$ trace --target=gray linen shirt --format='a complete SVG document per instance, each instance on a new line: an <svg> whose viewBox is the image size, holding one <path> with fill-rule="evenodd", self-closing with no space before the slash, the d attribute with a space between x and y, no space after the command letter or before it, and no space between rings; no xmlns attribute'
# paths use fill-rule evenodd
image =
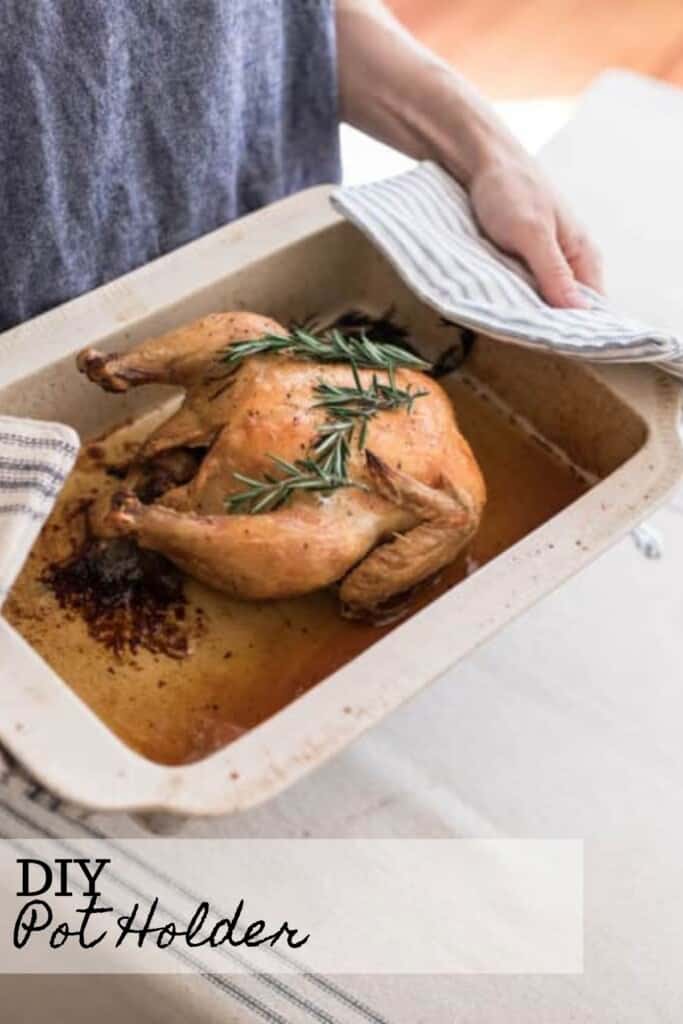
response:
<svg viewBox="0 0 683 1024"><path fill-rule="evenodd" d="M80 294L249 211L312 184L339 179L339 164L333 0L2 0L0 12L0 330Z"/></svg>

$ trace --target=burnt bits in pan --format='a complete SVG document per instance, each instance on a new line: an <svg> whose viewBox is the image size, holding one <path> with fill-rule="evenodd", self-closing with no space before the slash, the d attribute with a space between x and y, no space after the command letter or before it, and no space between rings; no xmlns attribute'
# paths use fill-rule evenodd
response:
<svg viewBox="0 0 683 1024"><path fill-rule="evenodd" d="M65 562L53 564L43 574L42 581L53 591L60 606L79 614L85 621L90 635L120 657L127 651L133 653L142 648L174 658L182 658L190 654L188 633L185 624L186 605L182 573L163 557L153 552L141 549L128 538L115 538L110 540L88 539L80 550Z"/></svg>
<svg viewBox="0 0 683 1024"><path fill-rule="evenodd" d="M476 333L468 328L462 327L451 321L441 317L440 322L442 327L458 332L459 337L456 343L443 350L433 364L431 374L436 379L441 378L461 368L469 356L476 339Z"/></svg>
<svg viewBox="0 0 683 1024"><path fill-rule="evenodd" d="M303 323L296 323L292 326L314 331L321 329L321 324L328 329L337 329L348 335L357 335L364 334L372 341L391 344L401 347L415 355L424 358L424 354L416 343L409 330L397 320L395 310L390 307L382 315L374 316L357 309L347 311L330 324L324 325L318 316L308 316ZM442 350L433 364L430 374L437 380L461 368L469 356L476 339L476 333L468 328L442 317L439 321L441 327L447 329L454 341Z"/></svg>

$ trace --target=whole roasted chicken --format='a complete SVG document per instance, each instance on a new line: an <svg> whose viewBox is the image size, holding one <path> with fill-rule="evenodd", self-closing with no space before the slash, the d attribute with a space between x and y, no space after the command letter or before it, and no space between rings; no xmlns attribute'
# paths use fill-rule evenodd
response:
<svg viewBox="0 0 683 1024"><path fill-rule="evenodd" d="M85 350L78 356L78 368L107 391L120 392L152 382L180 386L186 392L181 407L144 441L129 466L119 492L95 504L92 526L100 536L133 535L140 546L160 552L193 577L241 599L266 599L301 595L339 582L342 604L353 614L371 612L452 561L477 529L485 502L485 483L468 444L459 431L451 402L439 384L425 373L429 365L403 348L332 330L318 336L296 330L291 333L274 321L255 314L238 312L211 315L160 337L143 342L124 355Z"/></svg>

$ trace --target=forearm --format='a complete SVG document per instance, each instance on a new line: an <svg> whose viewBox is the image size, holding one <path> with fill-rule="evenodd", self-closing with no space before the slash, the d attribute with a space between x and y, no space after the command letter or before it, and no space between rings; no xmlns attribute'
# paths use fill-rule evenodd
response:
<svg viewBox="0 0 683 1024"><path fill-rule="evenodd" d="M418 159L431 159L440 163L465 185L486 165L513 151L521 153L521 147L510 135L489 106L461 76L419 43L401 26L380 0L337 0L337 25L341 114L343 119L371 135Z"/></svg>
<svg viewBox="0 0 683 1024"><path fill-rule="evenodd" d="M587 304L575 285L577 281L601 289L600 259L597 251L520 144L511 135L475 89L445 63L411 37L380 0L337 0L337 24L339 80L342 119L415 158L436 160L467 188L472 208L483 233L504 250L523 258L535 277L543 297L552 305L581 307Z"/></svg>

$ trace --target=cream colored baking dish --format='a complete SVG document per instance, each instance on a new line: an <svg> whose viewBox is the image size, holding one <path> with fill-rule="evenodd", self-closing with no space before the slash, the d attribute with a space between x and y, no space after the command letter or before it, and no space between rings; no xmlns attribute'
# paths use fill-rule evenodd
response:
<svg viewBox="0 0 683 1024"><path fill-rule="evenodd" d="M185 815L227 813L259 803L331 756L576 571L643 518L671 491L683 473L683 450L678 433L681 386L648 367L601 367L545 356L487 338L479 338L467 370L599 482L578 501L438 599L299 699L221 751L187 766L169 767L153 763L130 750L91 712L8 624L0 618L0 739L40 782L65 798L92 808L137 810L158 809ZM356 307L380 311L392 305L436 356L439 338L434 314L420 305L363 237L331 211L325 187L310 190L241 220L111 284L0 336L0 412L67 421L85 438L158 401L161 393L147 388L123 396L104 396L74 372L73 354L86 344L117 350L207 312L248 307L284 320Z"/></svg>

